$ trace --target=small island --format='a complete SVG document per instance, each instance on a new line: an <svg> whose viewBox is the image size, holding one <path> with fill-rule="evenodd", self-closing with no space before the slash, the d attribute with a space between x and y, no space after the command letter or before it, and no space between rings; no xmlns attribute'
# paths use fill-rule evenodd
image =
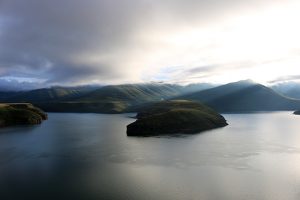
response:
<svg viewBox="0 0 300 200"><path fill-rule="evenodd" d="M40 109L36 107L29 103L14 103L2 104L1 102L0 107L0 127L14 126L17 125L33 125L42 123L42 121L47 119L47 114Z"/></svg>
<svg viewBox="0 0 300 200"><path fill-rule="evenodd" d="M136 116L137 120L127 126L127 136L152 136L164 134L170 134L183 133L187 134L198 133L202 131L213 129L221 127L228 125L224 117L212 109L200 103L186 100L172 100L168 101L163 101L147 107L141 110Z"/></svg>
<svg viewBox="0 0 300 200"><path fill-rule="evenodd" d="M296 115L300 115L300 110L298 110L293 113Z"/></svg>

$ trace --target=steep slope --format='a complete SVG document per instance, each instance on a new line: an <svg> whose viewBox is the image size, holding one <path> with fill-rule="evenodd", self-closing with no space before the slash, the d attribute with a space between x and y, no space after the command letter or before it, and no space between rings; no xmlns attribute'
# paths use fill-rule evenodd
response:
<svg viewBox="0 0 300 200"><path fill-rule="evenodd" d="M47 119L47 114L38 108L33 106L33 105L25 103L21 103L23 104L0 104L0 127L12 126L17 125L31 125L38 124L42 123L42 121Z"/></svg>
<svg viewBox="0 0 300 200"><path fill-rule="evenodd" d="M194 93L188 95L180 96L179 99L184 99L195 100L203 102L215 109L222 112L235 112L258 111L288 110L294 110L300 107L300 101L288 98L281 95L269 88L262 85L247 81L243 81L229 84L200 92Z"/></svg>
<svg viewBox="0 0 300 200"><path fill-rule="evenodd" d="M173 97L180 94L181 88L177 86L173 85L163 84L129 84L125 85L112 85L103 87L88 94L80 98L76 99L76 101L83 102L88 102L111 101L115 101L126 102L132 104L153 101L158 101L167 98Z"/></svg>
<svg viewBox="0 0 300 200"><path fill-rule="evenodd" d="M14 97L14 96L22 94L24 92L9 91L0 91L0 102L4 102L6 101L10 98Z"/></svg>
<svg viewBox="0 0 300 200"><path fill-rule="evenodd" d="M182 86L167 84L128 84L126 85L113 85L95 88L87 87L78 87L74 88L56 87L39 89L20 93L3 99L2 102L29 102L49 112L85 112L108 113L118 113L127 111L128 107L148 102L158 101L176 96L182 93L183 88Z"/></svg>
<svg viewBox="0 0 300 200"><path fill-rule="evenodd" d="M235 82L205 90L197 92L194 92L177 97L175 98L182 99L190 99L199 100L204 102L208 102L219 98L236 92L243 89L256 85L257 84L250 80L245 80L241 81Z"/></svg>
<svg viewBox="0 0 300 200"><path fill-rule="evenodd" d="M285 82L287 83L282 83L272 86L272 89L279 93L283 95L291 98L300 99L300 83L292 82Z"/></svg>
<svg viewBox="0 0 300 200"><path fill-rule="evenodd" d="M70 99L82 96L91 91L87 88L77 88L57 87L53 87L51 88L45 88L33 90L31 91L21 92L18 94L5 99L7 100L5 101L12 102L24 102L37 103L46 102L61 101Z"/></svg>
<svg viewBox="0 0 300 200"><path fill-rule="evenodd" d="M207 83L191 83L193 84L189 84L185 86L182 86L182 94L187 94L195 92L197 92L213 88L218 86L218 85Z"/></svg>

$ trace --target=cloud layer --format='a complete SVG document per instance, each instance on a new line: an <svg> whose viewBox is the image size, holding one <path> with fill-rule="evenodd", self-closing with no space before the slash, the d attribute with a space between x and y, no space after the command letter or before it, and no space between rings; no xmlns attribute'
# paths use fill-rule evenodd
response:
<svg viewBox="0 0 300 200"><path fill-rule="evenodd" d="M300 50L289 44L299 45L298 41L282 41L286 36L294 39L300 30L293 30L295 35L287 35L293 28L294 13L289 8L295 8L295 1L287 1L283 4L279 1L263 0L246 1L236 0L215 0L211 1L197 0L167 0L163 1L151 0L62 0L58 1L48 0L28 0L24 1L14 0L1 0L0 5L0 77L4 78L9 77L38 80L46 85L59 84L114 83L150 81L188 82L198 81L226 81L239 78L256 78L245 76L245 72L254 76L259 69L268 70L275 66L277 72L281 73L280 65L288 63L291 65L290 74L295 72ZM277 38L280 34L270 35L272 31L277 31L276 27L287 24L292 22L291 26L280 27L283 37ZM280 21L280 13L284 14L291 13ZM274 44L276 40L282 51L278 50ZM272 80L276 79L276 74L266 78ZM276 22L270 19L277 15Z"/></svg>

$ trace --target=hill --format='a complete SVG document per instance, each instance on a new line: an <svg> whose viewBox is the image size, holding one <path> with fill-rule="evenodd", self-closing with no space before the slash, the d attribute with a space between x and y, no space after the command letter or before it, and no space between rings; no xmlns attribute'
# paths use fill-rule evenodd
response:
<svg viewBox="0 0 300 200"><path fill-rule="evenodd" d="M33 90L29 91L19 92L14 95L12 95L5 99L5 101L10 102L23 102L38 103L45 102L62 101L79 97L91 91L90 90L89 88L82 87L78 88L58 87L53 87L51 88L45 88Z"/></svg>
<svg viewBox="0 0 300 200"><path fill-rule="evenodd" d="M178 97L180 99L185 99L189 100L200 101L221 112L236 112L259 111L289 110L294 110L300 107L300 101L283 96L271 89L260 84L255 83L250 81L239 81L214 88Z"/></svg>
<svg viewBox="0 0 300 200"><path fill-rule="evenodd" d="M139 136L158 135L163 134L186 133L197 133L206 130L222 127L227 125L226 120L219 114L210 108L202 104L195 102L183 100L175 100L171 101L163 101L152 105L144 109L137 114L137 120L131 124L127 125L127 136Z"/></svg>
<svg viewBox="0 0 300 200"><path fill-rule="evenodd" d="M84 112L107 113L120 113L129 111L131 107L141 104L158 101L176 96L182 93L182 87L176 85L162 84L127 84L125 85L111 85L102 87L85 94L78 97L69 98L54 102L38 102L35 104L41 107L47 111L56 112Z"/></svg>
<svg viewBox="0 0 300 200"><path fill-rule="evenodd" d="M4 102L9 101L7 100L13 97L22 93L24 92L9 91L0 91L0 102Z"/></svg>
<svg viewBox="0 0 300 200"><path fill-rule="evenodd" d="M122 101L134 103L147 102L152 101L156 101L175 96L180 94L182 89L179 86L166 84L127 84L125 85L113 85L105 86L86 95L80 98L76 99L76 101L93 102L98 101Z"/></svg>
<svg viewBox="0 0 300 200"><path fill-rule="evenodd" d="M47 114L38 108L33 106L34 105L23 103L25 104L0 104L0 127L12 126L17 125L31 125L38 124L42 123L42 121L47 119Z"/></svg>
<svg viewBox="0 0 300 200"><path fill-rule="evenodd" d="M105 86L96 88L94 87L76 87L72 88L66 87L59 87L45 88L29 91L20 92L7 95L4 92L0 100L3 102L28 102L38 106L49 112L86 112L109 113L116 113L125 112L129 107L140 104L162 100L177 96L183 92L184 87L176 85L166 84L157 84L135 84L113 85Z"/></svg>

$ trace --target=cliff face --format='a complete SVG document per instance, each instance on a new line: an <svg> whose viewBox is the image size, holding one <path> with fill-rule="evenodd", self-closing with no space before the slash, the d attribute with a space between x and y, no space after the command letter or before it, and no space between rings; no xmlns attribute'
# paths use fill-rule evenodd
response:
<svg viewBox="0 0 300 200"><path fill-rule="evenodd" d="M162 134L185 133L197 133L203 131L226 126L227 123L223 116L222 116L210 108L202 104L190 101L178 100L172 101L166 101L155 104L145 109L137 114L137 120L131 124L127 125L127 136L137 136L158 135Z"/></svg>
<svg viewBox="0 0 300 200"><path fill-rule="evenodd" d="M38 108L33 106L32 104L25 103L22 103L18 104L0 104L0 127L12 126L17 125L33 125L42 123L42 121L47 119L47 114L42 111L42 110Z"/></svg>

